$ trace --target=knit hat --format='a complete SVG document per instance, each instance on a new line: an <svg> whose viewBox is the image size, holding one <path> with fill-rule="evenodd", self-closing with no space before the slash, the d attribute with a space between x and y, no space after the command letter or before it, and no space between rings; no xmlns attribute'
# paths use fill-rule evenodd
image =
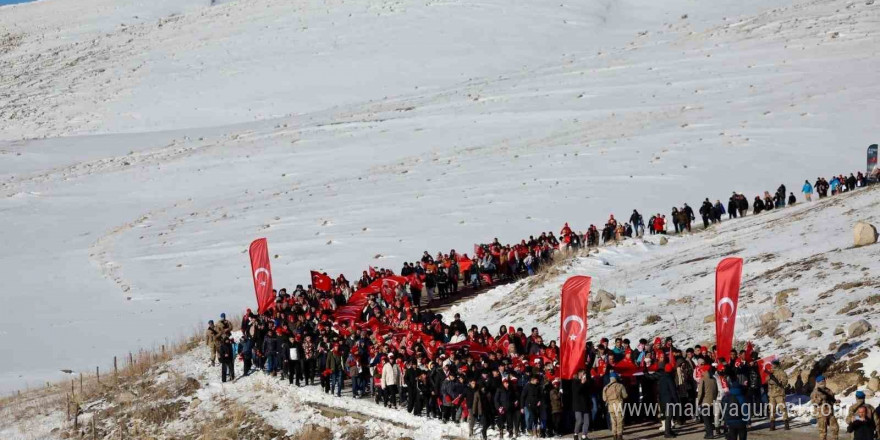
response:
<svg viewBox="0 0 880 440"><path fill-rule="evenodd" d="M816 377L816 382L823 382L825 381L825 377L822 375L820 375Z"/></svg>
<svg viewBox="0 0 880 440"><path fill-rule="evenodd" d="M865 398L865 394L863 391L859 390L857 392L856 390L855 397L858 399L863 399Z"/></svg>
<svg viewBox="0 0 880 440"><path fill-rule="evenodd" d="M221 313L220 316L223 320L224 319L226 318L226 314L225 313Z"/></svg>

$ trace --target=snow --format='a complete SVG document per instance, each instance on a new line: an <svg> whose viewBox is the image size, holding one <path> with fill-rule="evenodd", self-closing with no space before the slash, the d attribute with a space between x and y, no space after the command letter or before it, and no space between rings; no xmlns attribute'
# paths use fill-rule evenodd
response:
<svg viewBox="0 0 880 440"><path fill-rule="evenodd" d="M205 1L40 0L0 11L0 82L7 93L0 97L0 208L5 222L0 234L5 318L0 323L0 351L10 354L0 369L0 390L7 391L61 377L61 368L89 372L138 347L152 347L182 336L221 312L234 314L253 301L246 249L252 238L267 236L278 288L306 282L310 268L353 276L370 265L394 268L427 250L465 249L498 236L504 241L559 228L565 220L580 230L615 213L668 211L670 205L742 191L749 196L784 182L794 190L804 178L860 169L878 117L877 6L829 1L627 1L572 3L545 0L425 1L332 1L238 0L211 6ZM639 288L631 299L649 304L665 292L654 280L619 280L608 289ZM653 247L630 245L599 254L614 264ZM699 248L699 237L679 240L688 249ZM683 328L703 325L679 315ZM658 279L671 282L677 275L660 271ZM810 285L797 302L817 295ZM780 258L801 254L793 244ZM744 324L766 305L741 316Z"/></svg>
<svg viewBox="0 0 880 440"><path fill-rule="evenodd" d="M880 224L879 186L821 200L725 222L703 232L670 238L667 245L659 245L660 235L625 241L564 264L558 273L538 282L529 278L496 289L453 307L446 314L460 313L467 324L486 325L494 334L500 326L538 327L541 333L556 339L559 334L560 291L564 281L575 274L592 276L592 293L604 290L626 299L606 312L591 311L588 317L588 338L594 342L603 337L629 338L635 345L639 339L672 336L679 347L714 344L716 325L703 319L714 312L715 267L724 256L737 256L744 259L743 280L736 318L735 342L753 341L762 354L792 357L797 363L833 353L839 361L849 361L858 351L865 350L860 369L867 378L877 373L880 362L880 346L876 345L880 323L876 302L880 279L875 275L880 267L880 246L852 247L852 228L857 221ZM793 312L792 318L781 322L777 338L759 335L762 313L777 311L776 294L786 290L790 292L784 304ZM860 337L847 337L849 324L865 318L874 330ZM659 315L661 321L651 324L643 323L649 314ZM852 301L859 303L853 313L840 313ZM849 343L851 348L832 349L829 344ZM820 330L823 335L818 338L809 338L810 330ZM834 335L836 328L844 329L843 335ZM854 397L850 396L843 403L853 403Z"/></svg>

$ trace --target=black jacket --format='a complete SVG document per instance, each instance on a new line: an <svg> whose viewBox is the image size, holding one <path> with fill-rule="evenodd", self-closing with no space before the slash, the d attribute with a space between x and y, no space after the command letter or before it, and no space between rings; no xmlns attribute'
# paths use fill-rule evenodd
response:
<svg viewBox="0 0 880 440"><path fill-rule="evenodd" d="M657 386L659 401L662 405L673 403L678 403L679 399L674 380L671 374L664 372L658 372L649 374L649 378L657 382Z"/></svg>
<svg viewBox="0 0 880 440"><path fill-rule="evenodd" d="M232 363L234 359L233 356L233 350L232 345L229 341L225 341L220 344L219 349L219 359L221 363Z"/></svg>
<svg viewBox="0 0 880 440"><path fill-rule="evenodd" d="M853 440L873 440L876 427L871 414L868 414L867 420L853 420L853 422L848 425L846 432L853 433Z"/></svg>
<svg viewBox="0 0 880 440"><path fill-rule="evenodd" d="M572 411L577 412L587 413L591 411L592 407L591 389L589 380L585 383L581 383L581 381L576 379L572 382L572 386L571 390L572 394Z"/></svg>
<svg viewBox="0 0 880 440"><path fill-rule="evenodd" d="M533 409L537 408L542 399L542 393L540 384L533 384L530 382L523 387L520 400L522 407Z"/></svg>
<svg viewBox="0 0 880 440"><path fill-rule="evenodd" d="M515 398L512 394L510 389L505 389L502 385L502 387L496 390L494 398L494 404L496 412L500 412L509 413L516 409L515 403Z"/></svg>

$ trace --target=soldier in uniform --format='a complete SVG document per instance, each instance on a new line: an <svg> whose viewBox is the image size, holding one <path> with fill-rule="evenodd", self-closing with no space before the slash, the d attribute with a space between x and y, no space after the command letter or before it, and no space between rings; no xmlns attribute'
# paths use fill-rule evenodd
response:
<svg viewBox="0 0 880 440"><path fill-rule="evenodd" d="M773 367L772 371L767 380L769 404L769 419L770 423L769 428L771 431L775 430L775 420L777 415L777 411L781 408L784 424L784 430L790 430L789 417L785 400L785 387L789 379L783 368L781 368L778 359L772 362Z"/></svg>
<svg viewBox="0 0 880 440"><path fill-rule="evenodd" d="M209 320L205 338L206 340L206 344L210 350L210 365L215 366L217 357L218 349L218 341L220 334L218 330L215 326L213 320Z"/></svg>
<svg viewBox="0 0 880 440"><path fill-rule="evenodd" d="M230 337L233 329L232 324L229 320L226 319L226 314L221 312L220 319L217 324L217 328L219 333L222 337L226 338Z"/></svg>
<svg viewBox="0 0 880 440"><path fill-rule="evenodd" d="M831 434L831 440L838 440L839 428L834 412L834 405L839 402L832 391L827 388L824 376L819 375L816 379L816 385L811 395L811 401L815 406L815 413L820 440L827 440L828 430Z"/></svg>
<svg viewBox="0 0 880 440"><path fill-rule="evenodd" d="M606 403L611 421L611 429L614 440L622 440L624 427L624 414L623 403L628 396L624 386L618 380L618 374L613 371L610 375L609 383L603 388L602 397Z"/></svg>

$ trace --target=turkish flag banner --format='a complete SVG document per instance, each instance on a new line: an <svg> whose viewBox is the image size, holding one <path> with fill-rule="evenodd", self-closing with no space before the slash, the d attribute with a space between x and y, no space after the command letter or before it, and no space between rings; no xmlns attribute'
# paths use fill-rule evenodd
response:
<svg viewBox="0 0 880 440"><path fill-rule="evenodd" d="M315 289L319 291L326 292L330 292L332 285L332 280L329 276L315 271L311 271L311 276L312 284Z"/></svg>
<svg viewBox="0 0 880 440"><path fill-rule="evenodd" d="M249 249L254 284L257 302L258 313L261 314L275 305L275 296L273 290L272 279L267 242L266 238L260 238L252 242Z"/></svg>
<svg viewBox="0 0 880 440"><path fill-rule="evenodd" d="M562 289L561 308L560 348L560 378L564 380L571 379L580 370L584 368L584 359L587 329L587 309L591 284L591 278L586 276L575 276L568 279L564 284Z"/></svg>
<svg viewBox="0 0 880 440"><path fill-rule="evenodd" d="M729 356L733 341L742 271L743 259L736 257L730 257L722 260L718 265L716 271L715 316L717 356L730 362Z"/></svg>

